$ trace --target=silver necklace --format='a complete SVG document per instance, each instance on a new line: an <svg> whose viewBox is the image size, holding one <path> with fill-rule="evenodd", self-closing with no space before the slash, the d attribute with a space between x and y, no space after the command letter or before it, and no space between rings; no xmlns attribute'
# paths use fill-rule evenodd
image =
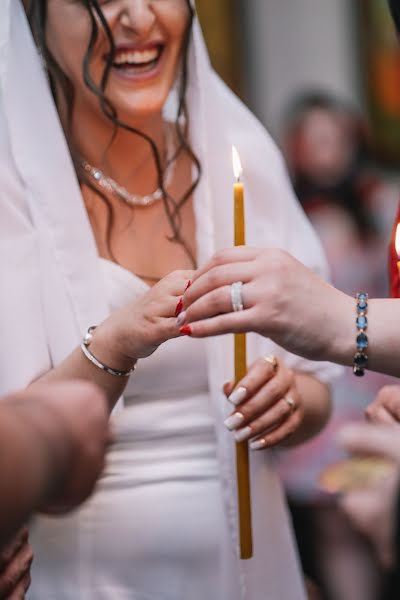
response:
<svg viewBox="0 0 400 600"><path fill-rule="evenodd" d="M86 160L82 160L82 166L85 172L89 174L91 178L95 180L96 184L107 192L111 193L131 206L138 207L147 207L152 205L163 198L163 193L161 188L157 188L154 192L148 195L142 196L130 193L127 189L119 184L110 177L106 175L99 169L89 164ZM163 174L163 182L164 188L170 187L175 171L176 165L176 160L174 154L175 151L172 134L167 127L166 138L166 167Z"/></svg>

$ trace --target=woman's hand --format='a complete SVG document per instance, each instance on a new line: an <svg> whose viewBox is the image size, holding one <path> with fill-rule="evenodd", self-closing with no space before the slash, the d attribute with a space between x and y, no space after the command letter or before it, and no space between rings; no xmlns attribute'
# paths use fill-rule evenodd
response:
<svg viewBox="0 0 400 600"><path fill-rule="evenodd" d="M29 543L29 536L27 528L25 527L18 532L13 540L4 548L0 552L0 599L19 600L24 598L30 584L30 570L33 558L33 554L32 549Z"/></svg>
<svg viewBox="0 0 400 600"><path fill-rule="evenodd" d="M392 385L390 386L386 386L382 388L375 399L365 410L367 419L373 423L386 423L391 425L400 423L400 385Z"/></svg>
<svg viewBox="0 0 400 600"><path fill-rule="evenodd" d="M285 251L277 249L264 250L247 247L239 247L220 252L197 273L191 286L184 295L184 311L178 320L178 325L183 326L182 332L195 337L203 337L235 332L255 331L269 338L288 350L305 357L317 360L332 360L343 361L343 355L350 360L354 353L355 335L355 305L353 300L328 284ZM231 283L243 282L243 300L244 310L232 313L231 292Z"/></svg>
<svg viewBox="0 0 400 600"><path fill-rule="evenodd" d="M375 548L382 566L389 569L393 564L395 557L394 543L395 531L398 521L396 510L397 499L400 492L400 427L396 425L374 425L362 423L349 425L343 428L339 435L339 441L346 450L357 455L378 456L393 462L392 466L388 465L387 471L373 481L369 487L349 492L343 495L340 503L343 510L361 532L369 538Z"/></svg>
<svg viewBox="0 0 400 600"><path fill-rule="evenodd" d="M303 422L304 412L300 395L297 389L294 373L283 365L276 363L274 357L267 356L259 359L250 367L246 376L235 386L231 383L225 384L224 391L230 401L237 409L225 422L226 427L233 432L237 442L250 440L250 449L255 450L262 450L285 442L296 432Z"/></svg>
<svg viewBox="0 0 400 600"><path fill-rule="evenodd" d="M91 345L91 349L96 357L101 356L105 363L111 366L117 365L116 368L129 370L136 360L151 355L163 342L180 335L176 322L176 317L180 310L182 301L182 297L195 271L175 271L165 277L141 297L136 299L128 305L114 312L102 325L97 328Z"/></svg>

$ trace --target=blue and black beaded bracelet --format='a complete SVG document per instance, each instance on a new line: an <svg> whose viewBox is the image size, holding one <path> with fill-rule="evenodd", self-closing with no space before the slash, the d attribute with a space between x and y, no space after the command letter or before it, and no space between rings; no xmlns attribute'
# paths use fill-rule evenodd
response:
<svg viewBox="0 0 400 600"><path fill-rule="evenodd" d="M366 332L368 327L368 320L367 316L368 308L368 294L364 293L358 293L356 296L357 304L356 308L357 316L356 320L357 336L356 340L357 350L353 362L353 373L357 376L364 376L368 363L368 357L367 352L369 345L368 336Z"/></svg>

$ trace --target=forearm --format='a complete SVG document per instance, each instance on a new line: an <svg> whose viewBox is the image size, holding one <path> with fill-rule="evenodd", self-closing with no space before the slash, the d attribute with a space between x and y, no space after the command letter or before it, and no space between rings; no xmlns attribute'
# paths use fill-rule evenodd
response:
<svg viewBox="0 0 400 600"><path fill-rule="evenodd" d="M106 396L108 401L110 412L123 392L128 381L128 377L120 377L106 373L91 363L84 355L79 346L59 365L47 373L37 380L32 385L37 384L82 380L97 384L102 390ZM102 363L112 368L123 371L128 371L132 368L133 364L132 360L128 360L121 354L111 349L110 336L107 326L103 325L97 328L93 341L90 346L91 353Z"/></svg>
<svg viewBox="0 0 400 600"><path fill-rule="evenodd" d="M69 465L69 445L58 422L48 411L42 412L35 402L36 417L31 420L29 413L34 414L26 405L19 407L16 401L0 408L0 437L3 450L0 454L0 546L4 545L29 518L31 514L40 508L54 491ZM35 424L41 420L40 427Z"/></svg>
<svg viewBox="0 0 400 600"><path fill-rule="evenodd" d="M304 442L315 436L321 431L328 421L331 413L330 390L328 386L309 374L296 373L296 387L300 396L302 405L304 412L304 417L300 426L297 430L283 445L287 447L295 446Z"/></svg>

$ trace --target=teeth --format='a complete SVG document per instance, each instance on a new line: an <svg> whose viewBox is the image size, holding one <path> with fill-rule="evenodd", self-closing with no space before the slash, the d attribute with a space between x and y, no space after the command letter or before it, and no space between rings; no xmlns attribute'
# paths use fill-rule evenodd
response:
<svg viewBox="0 0 400 600"><path fill-rule="evenodd" d="M159 49L155 48L154 49L141 51L137 50L133 51L120 52L113 62L117 65L126 64L132 64L136 65L141 64L146 64L153 61L157 59L159 55Z"/></svg>

